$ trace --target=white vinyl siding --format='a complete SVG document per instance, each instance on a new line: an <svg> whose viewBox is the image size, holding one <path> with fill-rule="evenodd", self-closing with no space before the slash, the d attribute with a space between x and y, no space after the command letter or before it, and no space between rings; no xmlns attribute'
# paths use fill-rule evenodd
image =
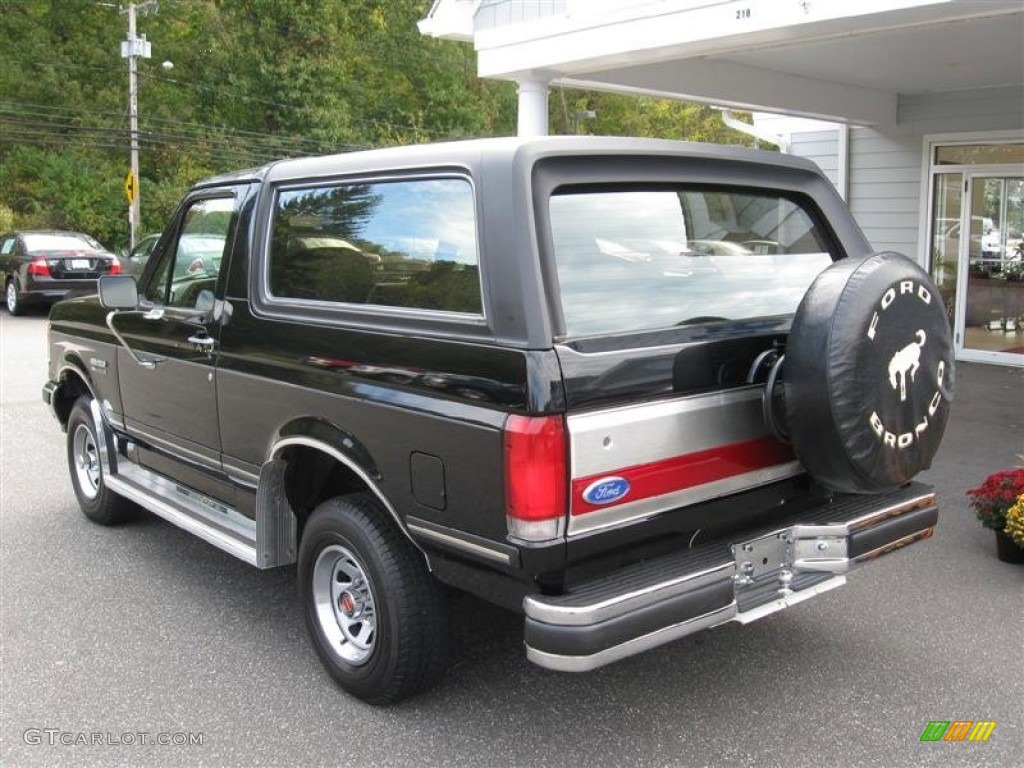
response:
<svg viewBox="0 0 1024 768"><path fill-rule="evenodd" d="M921 172L921 139L908 129L901 127L886 136L868 128L851 128L850 137L849 203L852 213L876 251L896 251L916 259L919 228L919 203Z"/></svg>
<svg viewBox="0 0 1024 768"><path fill-rule="evenodd" d="M899 102L899 123L893 126L851 127L849 143L849 204L854 215L874 249L899 251L920 261L924 258L924 245L919 242L920 224L923 209L922 192L924 137L931 134L975 133L1016 130L1024 137L1024 94L1015 87L996 87L976 90L902 96ZM837 130L796 133L791 136L791 153L814 160L834 183L836 166ZM834 148L828 156L830 142Z"/></svg>
<svg viewBox="0 0 1024 768"><path fill-rule="evenodd" d="M838 131L834 129L817 131L796 133L792 135L790 150L791 154L809 159L815 162L834 185L838 183Z"/></svg>

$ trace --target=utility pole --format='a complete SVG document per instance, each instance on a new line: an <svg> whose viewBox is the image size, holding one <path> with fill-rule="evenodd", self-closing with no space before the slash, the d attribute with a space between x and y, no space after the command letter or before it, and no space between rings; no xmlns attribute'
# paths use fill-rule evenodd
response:
<svg viewBox="0 0 1024 768"><path fill-rule="evenodd" d="M125 190L129 205L130 248L134 248L137 241L140 224L139 177L138 106L137 61L139 57L151 58L151 44L145 39L145 35L136 36L137 15L146 15L151 12L156 13L158 6L157 0L146 0L139 4L131 3L125 8L119 8L121 14L126 14L128 18L128 38L121 43L121 56L128 59L129 77L130 170L125 182Z"/></svg>

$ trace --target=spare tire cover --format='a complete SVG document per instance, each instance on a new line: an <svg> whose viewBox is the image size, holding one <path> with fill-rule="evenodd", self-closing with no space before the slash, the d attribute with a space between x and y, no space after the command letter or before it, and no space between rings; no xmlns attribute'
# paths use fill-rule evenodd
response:
<svg viewBox="0 0 1024 768"><path fill-rule="evenodd" d="M865 257L841 259L819 274L799 305L787 344L783 385L785 416L793 448L810 475L837 491L860 493L880 492L902 485L930 465L945 430L954 388L953 350L949 324L939 292L921 267L898 253L880 253Z"/></svg>

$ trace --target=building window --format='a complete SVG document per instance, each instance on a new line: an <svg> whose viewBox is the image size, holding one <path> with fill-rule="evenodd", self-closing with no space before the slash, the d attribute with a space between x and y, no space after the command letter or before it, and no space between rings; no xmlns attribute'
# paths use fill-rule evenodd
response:
<svg viewBox="0 0 1024 768"><path fill-rule="evenodd" d="M1024 143L1011 141L969 141L931 146L929 175L931 202L928 251L931 275L940 291L950 319L959 359L1024 365Z"/></svg>
<svg viewBox="0 0 1024 768"><path fill-rule="evenodd" d="M991 165L1015 163L1024 163L1024 143L1006 143L1002 144L972 144L941 146L935 147L934 158L935 165Z"/></svg>

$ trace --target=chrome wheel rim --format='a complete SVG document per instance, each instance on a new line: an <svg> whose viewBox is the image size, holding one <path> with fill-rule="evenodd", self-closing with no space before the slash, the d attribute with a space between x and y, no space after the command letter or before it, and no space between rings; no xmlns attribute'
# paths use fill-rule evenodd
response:
<svg viewBox="0 0 1024 768"><path fill-rule="evenodd" d="M348 664L363 665L372 655L376 640L376 614L375 601L371 584L361 563L351 551L340 545L330 545L321 551L313 567L312 578L312 593L317 621L331 651Z"/></svg>
<svg viewBox="0 0 1024 768"><path fill-rule="evenodd" d="M92 433L86 425L80 423L74 432L72 455L76 477L82 493L87 499L94 499L99 491L101 476L98 447Z"/></svg>
<svg viewBox="0 0 1024 768"><path fill-rule="evenodd" d="M12 313L17 309L17 289L13 280L7 284L6 297L7 310Z"/></svg>

